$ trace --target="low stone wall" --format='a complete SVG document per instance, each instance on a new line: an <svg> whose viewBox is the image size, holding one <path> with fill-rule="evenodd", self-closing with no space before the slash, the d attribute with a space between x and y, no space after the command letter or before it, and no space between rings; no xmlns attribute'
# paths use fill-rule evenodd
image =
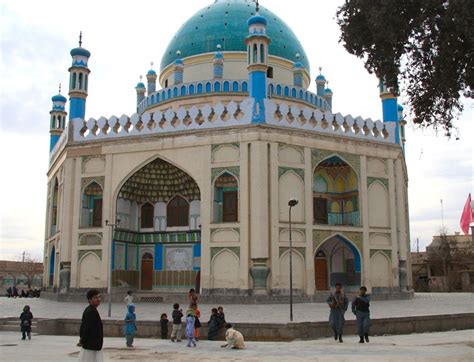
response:
<svg viewBox="0 0 474 362"><path fill-rule="evenodd" d="M253 295L249 293L244 294L228 293L224 290L220 293L214 293L210 294L206 291L199 295L199 304L289 304L289 293L281 294L274 290L271 295ZM136 291L132 289L135 297L140 298L141 294L148 298L152 296L155 302L161 302L169 304L178 303L185 304L188 302L187 289L181 293L166 293L158 291ZM59 293L52 291L42 291L41 298L62 302L84 302L86 298L87 289L69 289L68 293L64 292ZM382 293L371 293L371 300L395 300L410 299L414 297L414 290L404 291L393 290ZM296 293L293 297L293 303L325 303L330 291L321 291L309 296ZM130 288L114 288L112 295L112 302L123 302L123 299ZM104 303L108 301L106 289L99 289ZM348 292L347 294L351 300L359 292Z"/></svg>
<svg viewBox="0 0 474 362"><path fill-rule="evenodd" d="M384 318L372 320L371 335L400 334L405 334L468 329L474 329L474 313L403 317L399 318ZM235 323L234 327L243 333L246 340L253 341L285 341L323 338L333 336L333 332L329 327L327 322L305 322L301 323L274 324L270 323L261 324L253 323ZM81 320L77 319L49 319L38 321L38 333L48 335L78 335ZM148 338L158 338L160 334L160 326L159 321L137 321L137 337ZM123 320L104 320L104 335L108 337L123 337ZM356 321L346 321L344 331L346 335L357 335ZM200 335L204 340L207 336L206 323L203 323ZM224 332L222 328L219 338L223 340ZM171 332L171 324L168 331Z"/></svg>

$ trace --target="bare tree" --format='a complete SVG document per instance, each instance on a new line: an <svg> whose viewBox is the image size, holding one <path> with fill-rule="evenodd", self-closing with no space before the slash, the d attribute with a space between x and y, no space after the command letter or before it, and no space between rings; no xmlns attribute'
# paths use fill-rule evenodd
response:
<svg viewBox="0 0 474 362"><path fill-rule="evenodd" d="M30 253L22 252L20 259L21 263L20 264L20 269L21 273L25 276L27 285L30 290L34 280L38 275L41 276L43 271L43 266L40 261L40 260L30 255Z"/></svg>

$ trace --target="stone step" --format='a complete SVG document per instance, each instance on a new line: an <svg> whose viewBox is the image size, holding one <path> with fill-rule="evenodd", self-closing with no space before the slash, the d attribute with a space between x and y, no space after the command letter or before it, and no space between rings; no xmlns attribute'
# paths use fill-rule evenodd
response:
<svg viewBox="0 0 474 362"><path fill-rule="evenodd" d="M4 331L15 332L21 333L21 327L18 325L0 325L0 331ZM32 333L35 333L37 328L35 327L37 326L32 326Z"/></svg>
<svg viewBox="0 0 474 362"><path fill-rule="evenodd" d="M18 326L20 325L20 321L18 320L8 320L6 321L0 322L0 327L1 325L8 326ZM37 321L33 320L32 323L32 327L36 327L38 323Z"/></svg>

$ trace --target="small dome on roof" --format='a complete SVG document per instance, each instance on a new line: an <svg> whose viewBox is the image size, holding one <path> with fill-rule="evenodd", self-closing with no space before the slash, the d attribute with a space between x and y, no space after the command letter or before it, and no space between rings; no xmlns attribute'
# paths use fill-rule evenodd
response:
<svg viewBox="0 0 474 362"><path fill-rule="evenodd" d="M150 69L147 73L147 75L156 75L156 71L152 69Z"/></svg>
<svg viewBox="0 0 474 362"><path fill-rule="evenodd" d="M72 49L70 52L71 56L83 56L89 58L91 54L87 49L80 47L79 47Z"/></svg>
<svg viewBox="0 0 474 362"><path fill-rule="evenodd" d="M326 88L324 92L326 94L333 94L332 90L330 88Z"/></svg>
<svg viewBox="0 0 474 362"><path fill-rule="evenodd" d="M325 79L324 75L320 74L316 77L316 81L326 81L326 77Z"/></svg>
<svg viewBox="0 0 474 362"><path fill-rule="evenodd" d="M64 95L58 94L56 95L51 98L53 102L61 102L66 103L67 101L67 99L63 96Z"/></svg>
<svg viewBox="0 0 474 362"><path fill-rule="evenodd" d="M250 26L254 24L260 24L267 25L267 20L262 16L257 13L257 14L249 18L247 22L248 26Z"/></svg>
<svg viewBox="0 0 474 362"><path fill-rule="evenodd" d="M300 62L298 61L294 63L294 68L303 68L303 64Z"/></svg>
<svg viewBox="0 0 474 362"><path fill-rule="evenodd" d="M145 88L145 87L144 83L141 82L137 83L136 89L137 88Z"/></svg>

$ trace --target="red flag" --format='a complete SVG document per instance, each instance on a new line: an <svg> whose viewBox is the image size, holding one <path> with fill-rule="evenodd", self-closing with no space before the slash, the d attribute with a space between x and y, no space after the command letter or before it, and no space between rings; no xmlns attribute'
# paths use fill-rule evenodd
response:
<svg viewBox="0 0 474 362"><path fill-rule="evenodd" d="M469 227L470 223L474 221L474 214L472 209L471 208L471 195L469 192L468 198L463 209L462 216L461 214L460 226L465 235L469 235Z"/></svg>

